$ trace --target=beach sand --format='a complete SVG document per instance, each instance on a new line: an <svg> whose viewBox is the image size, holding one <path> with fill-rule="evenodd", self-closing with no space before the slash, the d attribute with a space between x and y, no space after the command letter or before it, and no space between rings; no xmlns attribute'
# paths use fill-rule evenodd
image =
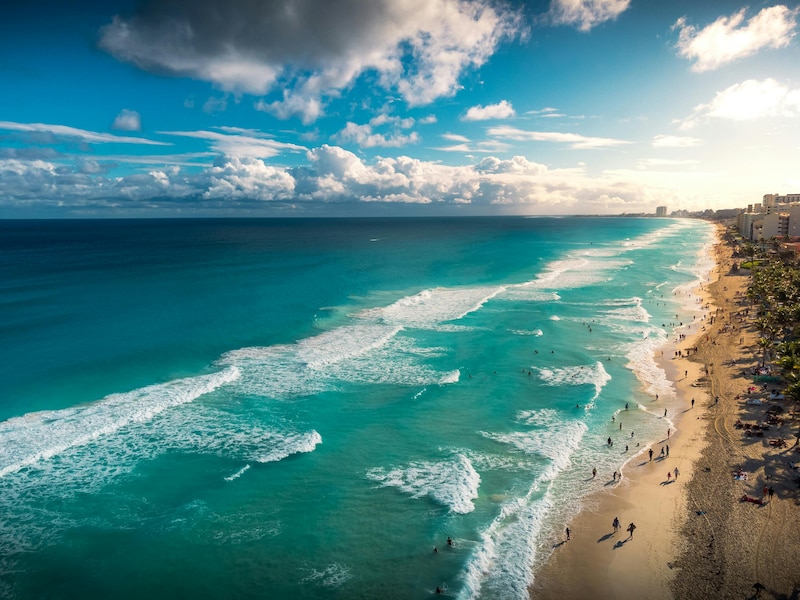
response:
<svg viewBox="0 0 800 600"><path fill-rule="evenodd" d="M799 420L791 420L792 402L766 400L760 405L746 403L748 386L755 385L749 370L758 365L760 354L752 313L747 317L735 316L748 308L744 296L749 280L746 271L731 273L731 248L719 241L714 248L718 266L698 294L711 306L702 330L665 347L660 363L675 387L680 409L669 417L677 430L667 438L669 423L665 418L664 438L653 445L652 462L646 448L625 466L622 481L588 498L587 507L569 523L571 541L555 543L551 558L536 574L530 593L533 599L651 599L754 598L756 581L764 586L760 598L797 598L800 593L800 491L796 472L787 465L800 459L800 453L793 446ZM761 437L747 437L735 422L764 423L770 406L781 406L786 421L780 427L774 426ZM761 505L741 500L743 495L761 498L764 485L773 487L776 495ZM787 438L788 448L778 449L767 442L780 436ZM736 480L732 474L741 467L747 474L747 480ZM618 516L622 527L615 534L611 523ZM660 457L661 446L669 444L669 457ZM625 529L632 521L637 527L631 538ZM766 398L768 394L760 389L749 397ZM697 347L697 352L686 358L685 349ZM684 350L684 356L675 358L675 348ZM679 478L666 477L678 467ZM646 409L659 410L658 400Z"/></svg>

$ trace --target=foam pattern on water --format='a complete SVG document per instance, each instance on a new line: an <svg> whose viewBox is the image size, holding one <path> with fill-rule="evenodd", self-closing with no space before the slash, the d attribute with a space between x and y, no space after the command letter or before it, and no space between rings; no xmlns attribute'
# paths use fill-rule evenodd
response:
<svg viewBox="0 0 800 600"><path fill-rule="evenodd" d="M447 507L454 513L465 514L472 512L475 508L473 501L477 497L480 484L480 477L467 457L462 454L456 454L452 459L440 461L415 461L401 467L387 469L378 467L369 470L366 475L369 480L379 483L383 487L394 487L416 498L428 497L440 504Z"/></svg>
<svg viewBox="0 0 800 600"><path fill-rule="evenodd" d="M98 402L60 410L32 413L0 423L0 444L4 450L0 458L0 477L54 458L75 447L85 445L104 437L109 436L128 426L149 421L167 409L190 402L240 378L240 371L233 366L218 373L177 380L162 384L150 386L126 393L112 395Z"/></svg>
<svg viewBox="0 0 800 600"><path fill-rule="evenodd" d="M485 437L511 446L528 455L534 455L548 459L544 467L540 466L532 482L525 492L504 502L499 513L485 529L480 532L480 542L467 561L463 575L465 585L458 597L465 598L483 597L528 599L527 589L532 582L534 564L537 550L534 541L541 531L544 520L553 507L553 500L548 493L549 485L558 475L570 466L570 459L578 448L588 429L583 421L565 421L558 411L545 409L519 412L517 421L536 428L531 430L500 433L494 432L481 432Z"/></svg>
<svg viewBox="0 0 800 600"><path fill-rule="evenodd" d="M602 362L598 361L594 364L586 366L571 366L553 369L543 368L538 370L539 377L546 385L558 387L569 385L592 385L595 391L593 395L588 401L586 406L589 408L593 407L595 402L604 388L611 380L611 376L606 370Z"/></svg>

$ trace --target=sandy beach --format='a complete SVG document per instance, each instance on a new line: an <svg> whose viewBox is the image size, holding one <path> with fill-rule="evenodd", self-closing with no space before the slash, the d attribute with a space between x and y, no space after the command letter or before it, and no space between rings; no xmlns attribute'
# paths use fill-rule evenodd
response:
<svg viewBox="0 0 800 600"><path fill-rule="evenodd" d="M759 363L758 335L744 295L749 281L748 271L732 272L732 249L719 240L714 247L717 266L697 294L710 306L703 327L684 339L672 339L659 361L674 386L681 409L665 420L664 438L653 445L652 460L646 448L625 466L622 481L589 498L586 509L568 524L571 540L555 542L551 558L537 574L530 590L532 598L584 599L589 598L639 599L754 598L761 583L760 598L797 598L800 593L800 506L799 472L788 467L790 462L800 461L800 454L793 445L798 422L791 419L791 400L769 400L769 390L754 382L752 371ZM763 436L749 436L736 422L765 424L771 406L783 408L784 423L772 424ZM786 448L771 446L768 440L783 436L790 442ZM616 533L611 525L616 516L622 525ZM631 522L637 526L632 537L626 530ZM669 445L669 456L661 456L661 447ZM763 490L771 487L775 495L763 496ZM744 495L763 502L742 501ZM739 468L746 476L734 478ZM688 358L685 350L697 348Z"/></svg>

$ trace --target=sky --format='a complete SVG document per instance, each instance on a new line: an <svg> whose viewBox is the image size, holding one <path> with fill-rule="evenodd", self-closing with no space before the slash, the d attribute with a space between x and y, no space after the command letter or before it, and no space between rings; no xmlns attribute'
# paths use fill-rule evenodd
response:
<svg viewBox="0 0 800 600"><path fill-rule="evenodd" d="M800 193L800 51L797 38L800 4L717 0L289 0L32 0L0 5L0 218L118 217L548 215L650 213L663 204L670 211L747 207L769 193Z"/></svg>

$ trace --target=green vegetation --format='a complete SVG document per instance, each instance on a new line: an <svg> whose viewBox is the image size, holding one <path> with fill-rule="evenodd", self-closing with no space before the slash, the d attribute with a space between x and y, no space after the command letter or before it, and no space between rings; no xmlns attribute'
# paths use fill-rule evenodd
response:
<svg viewBox="0 0 800 600"><path fill-rule="evenodd" d="M761 333L758 342L761 365L771 362L779 369L785 385L785 396L795 402L795 413L800 407L800 264L784 255L775 255L754 260L754 256L760 251L751 244L745 244L738 249L738 255L751 256L753 260L742 264L742 268L752 269L752 279L746 295L757 311L755 323ZM800 431L798 431L798 443L800 443Z"/></svg>

